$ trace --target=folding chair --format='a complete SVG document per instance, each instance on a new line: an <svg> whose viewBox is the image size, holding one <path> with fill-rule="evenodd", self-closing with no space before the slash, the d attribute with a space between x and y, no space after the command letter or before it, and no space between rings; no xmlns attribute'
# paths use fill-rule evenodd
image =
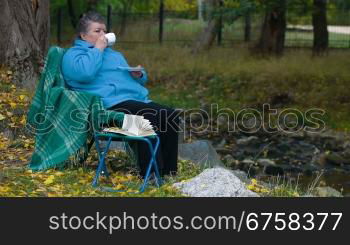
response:
<svg viewBox="0 0 350 245"><path fill-rule="evenodd" d="M99 158L99 161L95 176L91 185L98 188L99 182L98 184L100 175L103 175L109 178L109 174L105 162L105 158L109 150L110 146L112 140L123 141L142 141L147 143L149 150L151 154L151 158L147 167L146 174L142 185L139 191L140 193L144 192L148 184L151 174L152 169L154 170L155 178L157 186L160 187L162 184L162 180L160 176L157 164L156 157L157 152L159 145L159 137L157 136L138 137L134 136L127 136L119 134L112 133L96 132L94 135L95 143ZM99 140L106 139L107 143L104 149L101 148ZM116 190L109 188L102 187L101 189L108 191L115 192L120 192L126 190ZM155 141L155 145L152 144L152 139L156 140Z"/></svg>
<svg viewBox="0 0 350 245"><path fill-rule="evenodd" d="M83 163L86 159L89 151L95 141L96 147L99 157L99 161L95 176L92 185L97 187L98 185L99 176L102 174L108 177L109 175L105 162L105 158L110 146L111 140L124 141L143 141L148 144L151 155L151 157L143 183L139 191L142 192L146 189L152 169L154 170L156 177L156 183L159 187L162 183L161 177L160 177L156 160L156 155L159 144L159 140L158 136L138 137L132 137L118 134L101 132L100 121L93 117L100 115L97 113L92 115L92 121L94 124L93 130L89 136L90 142L87 138L86 151L81 158L79 156L79 162ZM83 98L76 106L80 107L82 103L92 98L96 98L100 102L99 98L97 96L83 92L71 91L66 85L61 70L61 66L62 58L66 50L56 46L52 46L49 50L47 58L46 75L39 84L28 118L33 119L35 115L39 113L45 99L49 93L48 89L55 89L61 92L59 95L48 97L54 102L56 97L60 98L64 95L71 99L67 99L66 104L58 104L62 107L67 108L69 101L71 101L72 96L76 96L76 98ZM45 162L37 166L35 165L31 166L32 169L41 170L58 165L65 160L69 156L68 151L58 152L53 148L49 148L50 152L45 152L43 156L37 153L41 153L44 151L36 151L36 159L40 160L35 162ZM103 150L100 146L99 141L101 139L107 139L107 145ZM55 161L48 161L45 156L55 153L56 158ZM53 138L58 134L45 134L46 137L50 136L49 140ZM79 139L73 142L73 146L79 145ZM117 112L105 110L107 113L115 113ZM152 144L152 139L156 142L154 146ZM106 122L101 119L101 124ZM42 141L44 141L48 138L43 138ZM102 107L102 103L98 104Z"/></svg>

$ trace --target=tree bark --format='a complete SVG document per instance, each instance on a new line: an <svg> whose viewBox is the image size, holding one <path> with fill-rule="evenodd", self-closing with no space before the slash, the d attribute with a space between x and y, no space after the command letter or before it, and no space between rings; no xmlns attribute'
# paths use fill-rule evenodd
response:
<svg viewBox="0 0 350 245"><path fill-rule="evenodd" d="M198 20L200 21L204 21L203 14L203 0L197 0L198 10Z"/></svg>
<svg viewBox="0 0 350 245"><path fill-rule="evenodd" d="M98 0L87 0L87 11L94 10L98 9L97 8Z"/></svg>
<svg viewBox="0 0 350 245"><path fill-rule="evenodd" d="M0 64L6 66L13 71L14 77L14 81L17 85L29 88L34 88L39 76L39 74L43 65L43 59L47 51L49 43L49 32L50 28L49 9L49 0L0 0L0 28L2 31L2 37L0 40Z"/></svg>
<svg viewBox="0 0 350 245"><path fill-rule="evenodd" d="M247 42L251 41L251 13L249 12L247 12L244 17L245 22L244 33L244 41Z"/></svg>
<svg viewBox="0 0 350 245"><path fill-rule="evenodd" d="M329 40L328 41L329 35L327 27L327 0L314 0L313 4L314 8L312 16L312 20L314 33L313 50L313 54L315 55L319 55L325 52L328 48Z"/></svg>
<svg viewBox="0 0 350 245"><path fill-rule="evenodd" d="M126 0L122 1L123 8L122 9L121 18L121 22L119 34L122 35L124 35L126 31L127 21L129 13L130 15L131 8L133 5L133 0Z"/></svg>
<svg viewBox="0 0 350 245"><path fill-rule="evenodd" d="M265 55L269 55L273 54L279 56L283 54L284 48L285 37L286 25L286 0L277 0L272 5L267 8L264 20L262 27L261 35L255 50L259 53Z"/></svg>
<svg viewBox="0 0 350 245"><path fill-rule="evenodd" d="M77 18L75 12L74 6L72 0L67 0L68 13L69 13L71 23L73 28L75 29L77 25Z"/></svg>
<svg viewBox="0 0 350 245"><path fill-rule="evenodd" d="M203 50L206 50L210 48L215 40L218 30L220 26L220 18L217 17L219 16L213 16L213 12L220 6L220 1L222 0L207 0L207 6L209 10L209 14L208 23L207 25L201 33L196 41L193 50L192 48L192 53L197 53Z"/></svg>

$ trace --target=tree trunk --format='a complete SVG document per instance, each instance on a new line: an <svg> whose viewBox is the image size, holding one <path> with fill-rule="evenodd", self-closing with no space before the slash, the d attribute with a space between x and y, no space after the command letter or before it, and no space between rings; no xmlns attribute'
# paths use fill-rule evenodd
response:
<svg viewBox="0 0 350 245"><path fill-rule="evenodd" d="M245 22L244 33L244 41L247 42L251 41L251 13L249 12L247 12L244 17Z"/></svg>
<svg viewBox="0 0 350 245"><path fill-rule="evenodd" d="M204 21L203 14L203 3L202 1L204 0L197 0L198 10L198 20L200 21Z"/></svg>
<svg viewBox="0 0 350 245"><path fill-rule="evenodd" d="M88 11L92 10L96 10L97 8L97 6L98 0L87 0L87 9Z"/></svg>
<svg viewBox="0 0 350 245"><path fill-rule="evenodd" d="M262 27L261 35L258 43L255 50L256 51L261 54L266 55L274 54L279 56L283 54L284 48L285 37L286 25L286 0L279 0L275 2L270 6L267 9Z"/></svg>
<svg viewBox="0 0 350 245"><path fill-rule="evenodd" d="M121 36L125 34L126 30L127 22L128 15L130 14L131 8L133 4L133 0L124 0L123 2L122 0L123 8L121 16L121 22L120 29L119 33Z"/></svg>
<svg viewBox="0 0 350 245"><path fill-rule="evenodd" d="M77 20L74 7L72 0L67 0L68 13L69 13L71 23L73 28L75 29L77 25Z"/></svg>
<svg viewBox="0 0 350 245"><path fill-rule="evenodd" d="M220 6L220 0L207 0L207 6L209 10L209 14L208 23L207 25L201 33L195 43L192 53L197 53L203 50L205 50L209 49L212 45L218 32L218 30L220 26L220 18L217 17L219 16L213 16L213 12Z"/></svg>
<svg viewBox="0 0 350 245"><path fill-rule="evenodd" d="M49 0L0 0L0 28L2 31L2 37L0 40L0 64L9 67L14 73L14 81L17 85L29 88L34 88L39 76L39 74L43 64L43 59L46 54L48 48L49 42L50 19L49 18Z"/></svg>
<svg viewBox="0 0 350 245"><path fill-rule="evenodd" d="M327 28L327 0L314 0L313 4L314 8L312 16L312 20L314 32L313 51L314 55L319 55L325 52L328 48L328 40L329 36Z"/></svg>

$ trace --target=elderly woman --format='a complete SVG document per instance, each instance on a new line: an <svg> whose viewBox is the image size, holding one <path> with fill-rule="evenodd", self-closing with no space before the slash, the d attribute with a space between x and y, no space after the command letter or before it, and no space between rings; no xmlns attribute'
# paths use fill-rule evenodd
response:
<svg viewBox="0 0 350 245"><path fill-rule="evenodd" d="M153 102L148 97L149 92L144 86L147 81L147 75L145 71L130 71L118 69L119 66L128 67L128 63L122 54L107 46L106 33L106 26L103 17L99 14L95 12L88 12L81 17L77 26L77 38L74 42L74 46L67 50L63 58L62 65L62 72L68 86L73 90L88 92L101 97L105 108L111 110L121 111L129 114L142 115L150 121L160 139L160 145L157 158L161 175L175 174L177 169L178 134L177 136L178 122L178 118L175 114L175 110ZM138 162L141 176L145 176L147 165L150 159L150 155L147 146L143 141L137 144L138 154Z"/></svg>

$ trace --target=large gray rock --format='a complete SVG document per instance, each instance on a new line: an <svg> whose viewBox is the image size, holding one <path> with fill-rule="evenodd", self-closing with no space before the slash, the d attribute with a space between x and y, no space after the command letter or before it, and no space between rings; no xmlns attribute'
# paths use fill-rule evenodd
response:
<svg viewBox="0 0 350 245"><path fill-rule="evenodd" d="M224 165L221 161L217 153L213 147L210 141L204 140L200 140L189 143L179 144L179 149L178 154L180 159L184 160L188 160L192 162L200 165L205 168L209 167L220 166L224 166Z"/></svg>
<svg viewBox="0 0 350 245"><path fill-rule="evenodd" d="M250 184L251 182L251 181L248 177L247 173L241 170L233 170L232 173L237 177L244 183L246 184Z"/></svg>
<svg viewBox="0 0 350 245"><path fill-rule="evenodd" d="M195 197L259 197L259 195L247 189L244 183L231 171L220 167L215 168L205 169L202 173L195 177L185 182L175 183L174 187L178 188L183 193L190 196Z"/></svg>

